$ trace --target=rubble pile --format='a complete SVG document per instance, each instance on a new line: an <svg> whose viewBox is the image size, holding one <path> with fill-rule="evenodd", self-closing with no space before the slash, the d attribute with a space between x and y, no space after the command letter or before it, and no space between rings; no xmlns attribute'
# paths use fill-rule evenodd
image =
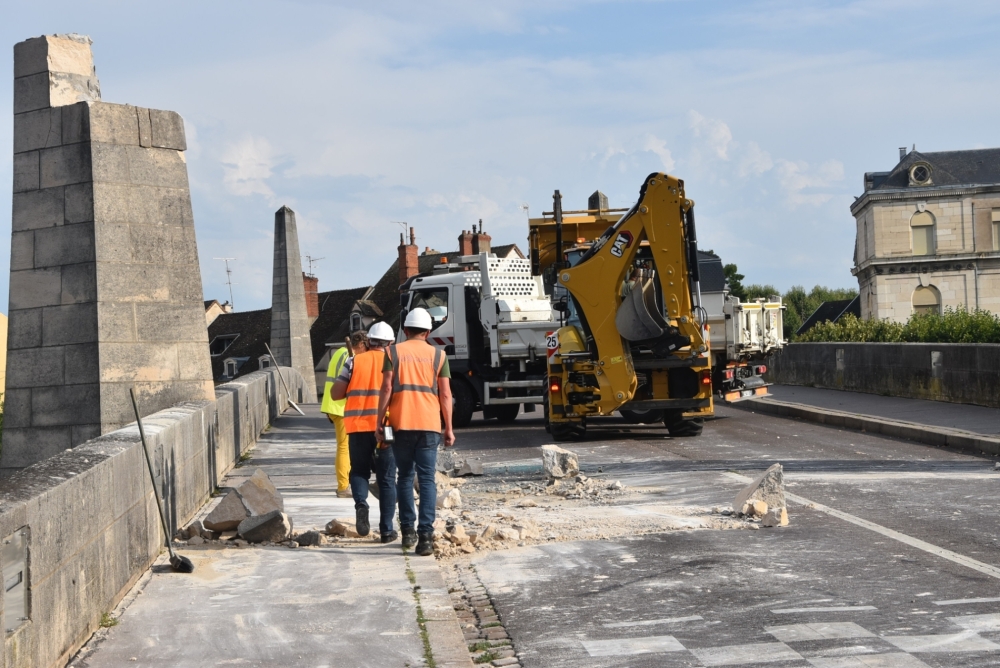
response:
<svg viewBox="0 0 1000 668"><path fill-rule="evenodd" d="M781 527L788 526L789 522L784 491L783 468L781 464L774 464L765 471L762 475L755 479L738 494L734 502L732 514L752 520L759 520L762 527Z"/></svg>

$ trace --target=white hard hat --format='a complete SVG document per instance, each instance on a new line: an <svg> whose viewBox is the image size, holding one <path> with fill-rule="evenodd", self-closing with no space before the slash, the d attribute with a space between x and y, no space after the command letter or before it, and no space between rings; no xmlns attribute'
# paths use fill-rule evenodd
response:
<svg viewBox="0 0 1000 668"><path fill-rule="evenodd" d="M368 333L369 340L374 340L390 342L394 340L395 336L391 326L384 322L380 321L372 325Z"/></svg>
<svg viewBox="0 0 1000 668"><path fill-rule="evenodd" d="M433 327L431 316L425 308L416 307L408 313L404 323L404 327L427 330L431 330Z"/></svg>

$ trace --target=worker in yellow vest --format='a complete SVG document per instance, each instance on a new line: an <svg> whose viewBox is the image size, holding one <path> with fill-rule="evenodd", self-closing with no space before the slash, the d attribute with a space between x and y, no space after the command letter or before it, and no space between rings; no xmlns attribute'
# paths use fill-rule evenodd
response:
<svg viewBox="0 0 1000 668"><path fill-rule="evenodd" d="M331 395L331 390L346 361L349 357L349 350L345 346L333 350L328 368L321 408L335 428L337 448L336 446L335 467L337 483L337 496L341 498L348 498L352 496L349 486L350 461L349 452L349 439L343 422L345 399L334 400ZM364 341L364 332L355 332L361 335L359 341Z"/></svg>
<svg viewBox="0 0 1000 668"><path fill-rule="evenodd" d="M396 502L395 476L396 468L392 449L387 444L376 439L378 397L383 375L385 347L392 343L394 336L392 328L384 322L377 322L369 329L366 344L355 344L355 355L346 361L331 390L333 400L346 399L343 418L350 445L350 483L356 510L356 528L359 535L366 536L370 531L368 495L370 472L375 471L380 510L379 531L381 544L390 543L399 537L393 526Z"/></svg>
<svg viewBox="0 0 1000 668"><path fill-rule="evenodd" d="M452 426L452 399L448 359L442 350L427 343L427 337L433 327L431 316L425 309L417 307L408 313L403 324L407 341L388 347L378 407L378 438L384 441L386 411L394 433L393 450L397 467L397 497L403 548L411 547L416 543L416 554L423 556L433 555L433 524L435 520L436 494L435 476L437 449L442 440L442 421L444 426L443 440L445 447L451 447L456 442ZM420 493L419 523L414 501L413 486L414 471L417 475Z"/></svg>

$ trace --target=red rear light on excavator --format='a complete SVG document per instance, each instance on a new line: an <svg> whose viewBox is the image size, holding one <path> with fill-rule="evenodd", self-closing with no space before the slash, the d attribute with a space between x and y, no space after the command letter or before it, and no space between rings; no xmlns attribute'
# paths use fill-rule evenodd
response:
<svg viewBox="0 0 1000 668"><path fill-rule="evenodd" d="M700 380L701 384L706 385L710 385L712 381L711 380L711 371L705 371L700 372Z"/></svg>
<svg viewBox="0 0 1000 668"><path fill-rule="evenodd" d="M549 392L552 394L559 394L561 391L561 381L558 377L554 377L549 380Z"/></svg>
<svg viewBox="0 0 1000 668"><path fill-rule="evenodd" d="M734 376L734 370L732 369L725 369L723 372L723 378L726 380L732 380Z"/></svg>
<svg viewBox="0 0 1000 668"><path fill-rule="evenodd" d="M760 365L756 366L755 370L757 374L762 375L766 373L767 369L766 365Z"/></svg>

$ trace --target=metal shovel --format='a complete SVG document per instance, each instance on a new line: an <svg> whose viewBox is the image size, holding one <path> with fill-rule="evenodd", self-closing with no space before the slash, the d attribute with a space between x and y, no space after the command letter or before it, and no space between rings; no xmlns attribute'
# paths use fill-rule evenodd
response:
<svg viewBox="0 0 1000 668"><path fill-rule="evenodd" d="M144 433L143 425L140 416L135 395L134 388L129 388L130 395L137 422L148 471L153 489L169 555L170 565L174 571L184 573L192 573L195 569L194 565L188 558L174 553L171 542L171 535L166 520L162 501L159 494Z"/></svg>
<svg viewBox="0 0 1000 668"><path fill-rule="evenodd" d="M299 414L304 416L305 414L297 404L292 400L291 395L281 373L276 360L268 345L265 342L265 347L272 361L272 363L277 370L277 374L288 398L288 402Z"/></svg>

